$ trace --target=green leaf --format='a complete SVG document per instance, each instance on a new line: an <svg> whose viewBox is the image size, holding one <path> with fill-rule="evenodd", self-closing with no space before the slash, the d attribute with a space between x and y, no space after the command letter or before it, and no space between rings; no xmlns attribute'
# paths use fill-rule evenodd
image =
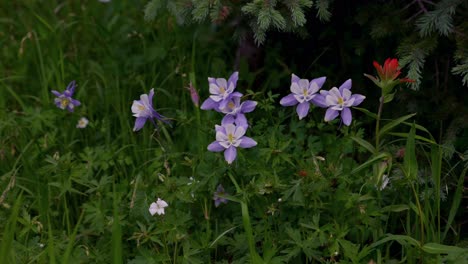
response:
<svg viewBox="0 0 468 264"><path fill-rule="evenodd" d="M391 155L388 153L380 153L377 155L372 157L367 161L359 166L355 168L351 171L351 174L354 174L364 169L381 160L391 158Z"/></svg>
<svg viewBox="0 0 468 264"><path fill-rule="evenodd" d="M353 109L355 109L361 112L374 119L377 119L377 114L373 113L368 110L364 108L357 107L353 107Z"/></svg>
<svg viewBox="0 0 468 264"><path fill-rule="evenodd" d="M382 212L399 212L410 209L409 208L409 206L405 204L401 204L397 205L393 205L387 206L381 209Z"/></svg>
<svg viewBox="0 0 468 264"><path fill-rule="evenodd" d="M386 133L398 125L412 117L416 115L416 113L411 114L407 115L406 115L390 122L381 128L379 132L379 136L380 138Z"/></svg>
<svg viewBox="0 0 468 264"><path fill-rule="evenodd" d="M418 140L426 142L432 144L437 144L436 142L432 140L425 137L419 136L420 135L415 135L414 138ZM408 138L409 134L407 133L393 132L389 132L391 133L387 133L390 135L404 138Z"/></svg>
<svg viewBox="0 0 468 264"><path fill-rule="evenodd" d="M420 242L415 239L409 236L403 235L398 235L388 234L386 237L370 245L371 248L377 247L390 241L395 241L404 246L409 245L411 245L417 248L421 247L420 246Z"/></svg>
<svg viewBox="0 0 468 264"><path fill-rule="evenodd" d="M386 94L384 97L384 103L388 103L392 101L394 98L395 93L389 93L391 94Z"/></svg>
<svg viewBox="0 0 468 264"><path fill-rule="evenodd" d="M422 248L422 250L428 253L433 254L451 254L455 253L456 254L460 254L466 252L468 252L468 249L460 248L460 247L444 245L436 243L426 243Z"/></svg>
<svg viewBox="0 0 468 264"><path fill-rule="evenodd" d="M368 150L372 153L375 153L375 149L374 146L367 141L361 138L355 136L351 136L350 138L363 147Z"/></svg>
<svg viewBox="0 0 468 264"><path fill-rule="evenodd" d="M408 135L406 144L404 160L403 163L406 174L409 179L416 179L418 171L418 165L416 157L415 146L415 126L413 126L410 131L409 135Z"/></svg>

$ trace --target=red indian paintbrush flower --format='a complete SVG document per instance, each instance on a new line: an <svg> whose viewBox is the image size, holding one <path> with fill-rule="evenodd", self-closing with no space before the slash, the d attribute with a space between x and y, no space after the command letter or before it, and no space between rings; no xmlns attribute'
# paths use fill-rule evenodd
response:
<svg viewBox="0 0 468 264"><path fill-rule="evenodd" d="M387 58L383 66L378 63L379 62L374 61L373 64L377 71L378 77L373 76L368 74L363 74L384 90L384 94L390 93L393 87L397 84L405 82L413 82L415 81L408 78L398 78L401 72L399 66L398 60L394 58Z"/></svg>

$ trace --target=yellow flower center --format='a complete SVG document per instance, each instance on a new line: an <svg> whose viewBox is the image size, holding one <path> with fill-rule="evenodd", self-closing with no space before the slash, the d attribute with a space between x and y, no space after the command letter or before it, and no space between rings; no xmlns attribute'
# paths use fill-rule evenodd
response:
<svg viewBox="0 0 468 264"><path fill-rule="evenodd" d="M70 100L66 98L63 98L60 103L62 108L64 108L68 106L70 102Z"/></svg>
<svg viewBox="0 0 468 264"><path fill-rule="evenodd" d="M225 93L226 89L223 87L219 87L220 93Z"/></svg>
<svg viewBox="0 0 468 264"><path fill-rule="evenodd" d="M229 133L231 134L228 134L228 140L231 144L233 142L234 138L233 134Z"/></svg>
<svg viewBox="0 0 468 264"><path fill-rule="evenodd" d="M228 108L233 109L235 108L235 104L233 102L229 102L228 104Z"/></svg>
<svg viewBox="0 0 468 264"><path fill-rule="evenodd" d="M306 89L303 90L303 95L306 96L308 96L308 90Z"/></svg>
<svg viewBox="0 0 468 264"><path fill-rule="evenodd" d="M338 97L338 103L339 105L343 105L344 101L342 97Z"/></svg>
<svg viewBox="0 0 468 264"><path fill-rule="evenodd" d="M138 105L138 110L143 111L146 109L144 105Z"/></svg>

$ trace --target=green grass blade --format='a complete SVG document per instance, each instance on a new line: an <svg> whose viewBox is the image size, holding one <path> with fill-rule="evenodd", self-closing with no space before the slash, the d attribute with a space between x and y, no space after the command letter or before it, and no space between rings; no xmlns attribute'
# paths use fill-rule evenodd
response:
<svg viewBox="0 0 468 264"><path fill-rule="evenodd" d="M82 211L75 227L71 236L70 236L68 244L65 252L62 259L62 263L69 263L69 258L72 252L73 247L78 229L80 225L84 215L84 210L82 210Z"/></svg>
<svg viewBox="0 0 468 264"><path fill-rule="evenodd" d="M15 233L17 220L19 212L20 207L22 203L22 192L18 197L15 202L11 213L7 221L5 228L5 230L2 236L2 240L0 248L0 259L5 263L11 261L10 256Z"/></svg>
<svg viewBox="0 0 468 264"><path fill-rule="evenodd" d="M377 162L386 158L391 157L392 156L388 153L379 153L379 154L371 158L367 161L359 166L355 168L351 171L351 174L354 174L370 166L376 162Z"/></svg>
<svg viewBox="0 0 468 264"><path fill-rule="evenodd" d="M456 190L454 196L452 204L444 231L442 236L441 241L444 241L448 232L449 229L454 219L460 205L460 203L463 197L462 197L464 186L464 182L465 176L468 170L467 166L462 172L459 177Z"/></svg>
<svg viewBox="0 0 468 264"><path fill-rule="evenodd" d="M396 119L390 122L381 128L378 135L380 138L392 129L403 122L416 115L416 113L414 113Z"/></svg>
<svg viewBox="0 0 468 264"><path fill-rule="evenodd" d="M410 131L407 138L404 160L403 164L406 174L409 179L416 179L418 170L418 165L416 157L415 144L415 127L413 126Z"/></svg>
<svg viewBox="0 0 468 264"><path fill-rule="evenodd" d="M48 235L47 250L49 258L49 262L50 264L54 264L56 263L55 254L55 244L53 234L52 226L50 222L50 217L48 214L47 218L48 226Z"/></svg>
<svg viewBox="0 0 468 264"><path fill-rule="evenodd" d="M118 205L119 201L116 192L115 187L114 185L113 204L113 214L112 235L111 241L112 243L112 259L113 259L112 263L116 264L120 264L123 263L122 254L122 232L119 219L119 209Z"/></svg>
<svg viewBox="0 0 468 264"><path fill-rule="evenodd" d="M373 146L367 141L361 138L355 136L351 136L352 141L353 140L360 145L371 152L371 153L375 153L375 147Z"/></svg>

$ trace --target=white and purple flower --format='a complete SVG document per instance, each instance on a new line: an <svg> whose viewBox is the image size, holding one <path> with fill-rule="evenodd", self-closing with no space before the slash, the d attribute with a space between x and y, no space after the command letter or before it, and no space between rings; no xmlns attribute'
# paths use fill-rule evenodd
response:
<svg viewBox="0 0 468 264"><path fill-rule="evenodd" d="M221 126L217 125L215 126L216 134L216 141L212 142L208 147L208 150L214 152L219 152L224 151L224 156L226 161L230 164L236 159L237 155L237 147L246 148L250 148L256 146L258 143L251 138L244 136L246 129L242 126L237 126L233 124L226 124Z"/></svg>
<svg viewBox="0 0 468 264"><path fill-rule="evenodd" d="M72 98L74 91L76 87L76 83L73 79L68 85L66 89L63 93L57 92L59 91L53 90L51 92L58 97L54 99L54 102L57 107L61 109L66 109L70 112L73 112L75 108L81 104L78 100Z"/></svg>
<svg viewBox="0 0 468 264"><path fill-rule="evenodd" d="M156 119L167 123L166 118L154 110L153 106L152 99L154 95L154 89L151 89L148 95L143 93L140 97L140 100L134 100L131 108L133 115L136 119L133 131L137 131L141 129L144 125L148 119L156 126L154 119Z"/></svg>
<svg viewBox="0 0 468 264"><path fill-rule="evenodd" d="M216 191L214 194L213 198L215 205L215 207L220 207L218 206L222 203L227 204L228 200L225 198L222 197L226 195L226 194L225 190L221 184L220 183L217 187Z"/></svg>
<svg viewBox="0 0 468 264"><path fill-rule="evenodd" d="M351 79L347 79L339 88L334 87L328 91L321 91L319 95L315 99L315 103L316 105L324 108L328 108L326 112L324 120L327 122L333 120L341 114L341 119L343 123L347 126L351 125L352 117L350 107L359 105L366 97L362 95L358 94L352 94L350 88L351 90L352 83Z"/></svg>
<svg viewBox="0 0 468 264"><path fill-rule="evenodd" d="M241 126L246 130L248 127L248 123L245 114L251 112L256 108L257 102L251 100L247 100L241 103L241 97L232 97L227 103L226 107L218 110L225 114L222 120L221 125L232 124L236 124L237 126Z"/></svg>
<svg viewBox="0 0 468 264"><path fill-rule="evenodd" d="M158 215L165 214L165 210L164 208L168 206L168 203L163 200L159 198L158 198L156 202L153 202L150 206L149 211L151 215L153 215L157 213Z"/></svg>
<svg viewBox="0 0 468 264"><path fill-rule="evenodd" d="M201 109L205 110L209 110L213 109L217 111L221 109L225 108L231 98L236 97L240 97L243 95L238 92L233 92L236 87L238 79L238 72L234 72L227 81L223 78L216 78L208 77L210 97L203 102Z"/></svg>
<svg viewBox="0 0 468 264"><path fill-rule="evenodd" d="M86 128L89 122L89 120L85 117L81 117L78 122L76 126L78 128L82 128L80 129Z"/></svg>
<svg viewBox="0 0 468 264"><path fill-rule="evenodd" d="M326 79L326 77L321 77L313 79L310 82L306 79L301 79L293 73L291 79L291 84L290 89L292 93L286 96L281 99L280 104L284 106L291 106L298 105L296 111L300 119L304 118L308 114L310 106L310 102L315 104L315 98L318 94L317 93L322 86Z"/></svg>

